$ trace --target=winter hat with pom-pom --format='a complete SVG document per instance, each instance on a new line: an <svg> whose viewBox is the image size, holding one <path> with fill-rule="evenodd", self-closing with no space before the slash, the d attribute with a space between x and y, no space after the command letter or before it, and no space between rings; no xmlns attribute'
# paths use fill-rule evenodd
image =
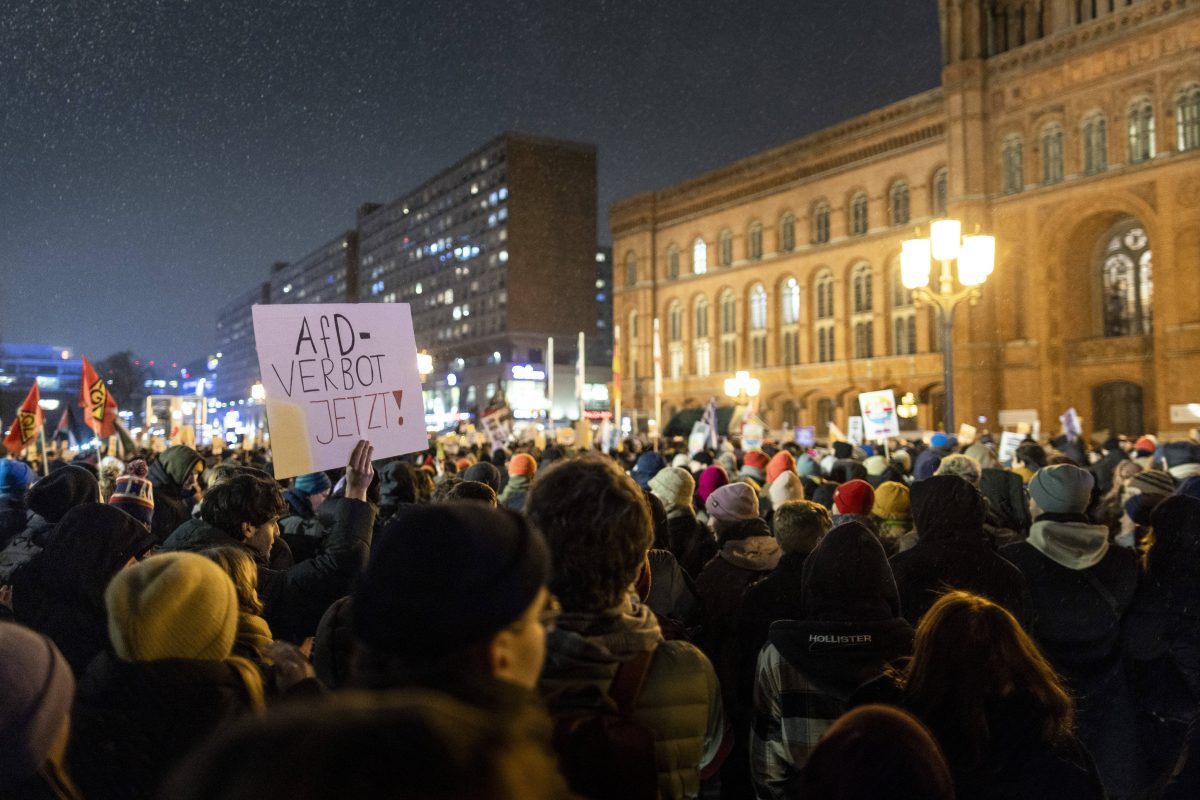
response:
<svg viewBox="0 0 1200 800"><path fill-rule="evenodd" d="M148 465L143 459L136 459L127 466L125 473L115 480L113 492L109 500L109 504L127 513L149 528L153 519L154 509L153 487L148 478Z"/></svg>

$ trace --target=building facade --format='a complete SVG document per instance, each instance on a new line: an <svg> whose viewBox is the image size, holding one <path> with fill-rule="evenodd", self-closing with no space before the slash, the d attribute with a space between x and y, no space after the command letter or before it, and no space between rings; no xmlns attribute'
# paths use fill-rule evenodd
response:
<svg viewBox="0 0 1200 800"><path fill-rule="evenodd" d="M1193 0L942 0L942 86L664 190L627 198L611 207L615 287L614 323L620 326L624 402L645 414L653 407L653 319L660 320L665 415L722 394L722 380L743 368L762 381L761 410L769 426L816 425L822 437L831 421L845 429L861 391L888 388L917 397L920 427L938 427L944 402L936 316L900 284L900 244L941 216L997 237L996 266L977 305L959 310L954 330L955 398L958 420L996 425L1001 410L1034 409L1049 434L1067 407L1076 407L1088 431L1126 433L1188 429L1178 409L1200 401L1200 308L1190 290L1200 276L1200 5Z"/></svg>

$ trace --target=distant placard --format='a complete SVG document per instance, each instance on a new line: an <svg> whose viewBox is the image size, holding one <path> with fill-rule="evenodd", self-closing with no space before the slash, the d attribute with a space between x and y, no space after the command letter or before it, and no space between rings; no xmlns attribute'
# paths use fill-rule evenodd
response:
<svg viewBox="0 0 1200 800"><path fill-rule="evenodd" d="M978 434L977 428L967 423L961 423L959 429L957 436L958 440L960 446L968 446L974 443Z"/></svg>
<svg viewBox="0 0 1200 800"><path fill-rule="evenodd" d="M864 430L863 417L859 416L851 416L848 420L848 441L853 444L860 445L864 443Z"/></svg>
<svg viewBox="0 0 1200 800"><path fill-rule="evenodd" d="M998 453L998 458L1001 462L1008 463L1013 460L1018 447L1025 438L1025 434L1007 431L1002 433Z"/></svg>
<svg viewBox="0 0 1200 800"><path fill-rule="evenodd" d="M747 449L754 448L759 448L762 446L765 430L763 425L756 423L746 423L743 427L743 447Z"/></svg>
<svg viewBox="0 0 1200 800"><path fill-rule="evenodd" d="M708 424L702 421L698 421L694 423L688 438L688 450L689 454L693 454L701 452L705 449L708 443L710 433Z"/></svg>
<svg viewBox="0 0 1200 800"><path fill-rule="evenodd" d="M998 422L1001 427L1016 427L1022 424L1031 426L1039 421L1039 412L1035 409L1001 409L998 415Z"/></svg>
<svg viewBox="0 0 1200 800"><path fill-rule="evenodd" d="M425 450L428 444L410 308L407 304L371 304L338 304L254 305L251 313L270 429L275 477L282 478L344 466L357 440L370 439L377 459Z"/></svg>
<svg viewBox="0 0 1200 800"><path fill-rule="evenodd" d="M860 436L871 441L880 441L899 436L899 426L893 389L859 393L859 400L863 430Z"/></svg>
<svg viewBox="0 0 1200 800"><path fill-rule="evenodd" d="M815 433L816 431L815 426L799 426L794 429L794 440L796 444L804 448L814 448L816 439Z"/></svg>

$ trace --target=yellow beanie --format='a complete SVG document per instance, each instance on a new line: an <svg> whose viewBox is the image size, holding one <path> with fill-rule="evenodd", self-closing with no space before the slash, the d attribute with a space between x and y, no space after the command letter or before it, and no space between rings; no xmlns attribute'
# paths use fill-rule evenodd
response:
<svg viewBox="0 0 1200 800"><path fill-rule="evenodd" d="M236 634L238 615L236 590L230 577L210 559L189 552L172 552L156 555L118 573L109 584L105 593L110 639L117 655L127 661L151 661L163 659L183 659L220 661L230 657Z"/></svg>
<svg viewBox="0 0 1200 800"><path fill-rule="evenodd" d="M897 482L889 481L881 484L875 491L873 515L886 520L898 520L910 518L910 504L909 487Z"/></svg>

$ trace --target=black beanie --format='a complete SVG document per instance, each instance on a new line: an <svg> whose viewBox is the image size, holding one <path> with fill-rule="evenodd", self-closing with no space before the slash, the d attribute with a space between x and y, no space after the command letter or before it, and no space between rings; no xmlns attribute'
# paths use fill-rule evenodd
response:
<svg viewBox="0 0 1200 800"><path fill-rule="evenodd" d="M489 462L480 461L462 472L460 477L465 481L474 481L486 484L492 488L497 494L501 491L501 473L495 465Z"/></svg>
<svg viewBox="0 0 1200 800"><path fill-rule="evenodd" d="M839 441L833 443L833 453L836 459L850 459L853 455L853 446L847 442Z"/></svg>
<svg viewBox="0 0 1200 800"><path fill-rule="evenodd" d="M957 539L982 539L982 526L985 518L986 510L983 498L978 489L966 480L956 475L944 475L931 477L913 484L910 491L910 510L920 540Z"/></svg>
<svg viewBox="0 0 1200 800"><path fill-rule="evenodd" d="M47 521L53 523L58 523L70 509L83 503L98 503L100 499L99 485L97 479L85 468L75 465L67 465L58 469L36 482L29 490L27 498L28 507Z"/></svg>
<svg viewBox="0 0 1200 800"><path fill-rule="evenodd" d="M849 521L835 527L825 536L804 562L801 583L801 606L803 619L856 621L893 619L900 615L899 593L887 557L877 537L859 521Z"/></svg>
<svg viewBox="0 0 1200 800"><path fill-rule="evenodd" d="M534 600L549 578L549 552L543 540L518 514L474 504L440 504L408 507L381 531L381 539L355 589L353 625L357 638L372 649L402 657L409 653L421 658L445 655L482 641L516 621Z"/></svg>

